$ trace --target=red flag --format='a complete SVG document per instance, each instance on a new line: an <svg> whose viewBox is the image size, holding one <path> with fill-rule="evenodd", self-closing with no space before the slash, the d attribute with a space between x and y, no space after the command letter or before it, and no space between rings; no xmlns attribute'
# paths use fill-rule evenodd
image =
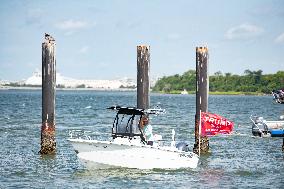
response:
<svg viewBox="0 0 284 189"><path fill-rule="evenodd" d="M232 132L234 124L233 122L226 119L216 114L206 113L207 112L202 112L201 115L201 135L204 136L213 136L217 134L229 134Z"/></svg>

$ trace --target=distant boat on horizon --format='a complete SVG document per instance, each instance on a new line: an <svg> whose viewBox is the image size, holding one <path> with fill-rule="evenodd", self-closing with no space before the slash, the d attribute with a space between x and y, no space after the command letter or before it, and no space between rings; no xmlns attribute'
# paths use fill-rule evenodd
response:
<svg viewBox="0 0 284 189"><path fill-rule="evenodd" d="M185 89L180 93L183 95L187 95L188 93L186 89Z"/></svg>

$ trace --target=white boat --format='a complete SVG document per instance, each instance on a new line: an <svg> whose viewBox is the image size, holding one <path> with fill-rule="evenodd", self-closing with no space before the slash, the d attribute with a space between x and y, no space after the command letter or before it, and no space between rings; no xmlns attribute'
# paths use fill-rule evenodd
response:
<svg viewBox="0 0 284 189"><path fill-rule="evenodd" d="M271 137L276 137L280 136L281 138L284 128L284 121L268 121L263 118L264 117L254 116L250 116L251 121L253 122L252 129L252 134L255 136L264 137L269 136L267 137L273 136Z"/></svg>
<svg viewBox="0 0 284 189"><path fill-rule="evenodd" d="M186 89L185 89L180 93L183 95L187 95L188 93Z"/></svg>
<svg viewBox="0 0 284 189"><path fill-rule="evenodd" d="M159 111L147 110L125 107L110 107L109 109L118 110L112 127L112 140L108 141L102 141L91 139L90 137L80 138L74 138L73 136L69 139L75 150L79 159L89 168L98 168L121 167L143 169L169 169L192 168L196 168L199 160L199 156L192 152L190 152L188 145L183 142L176 145L174 138L174 131L172 138L171 145L167 146L162 146L162 137L159 135L155 135L153 145L147 145L147 141L145 139L142 131L139 126L141 121L142 116L161 112Z"/></svg>

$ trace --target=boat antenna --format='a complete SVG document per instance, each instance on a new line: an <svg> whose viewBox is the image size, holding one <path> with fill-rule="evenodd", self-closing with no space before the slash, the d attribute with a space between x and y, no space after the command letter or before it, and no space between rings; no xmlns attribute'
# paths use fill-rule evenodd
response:
<svg viewBox="0 0 284 189"><path fill-rule="evenodd" d="M200 143L201 137L201 109L199 113L200 114L199 119L199 133L198 131L199 135L199 146L198 144L199 148L198 146L199 149L198 151L199 155L200 158L200 147L201 141Z"/></svg>
<svg viewBox="0 0 284 189"><path fill-rule="evenodd" d="M176 146L175 139L175 131L176 130L172 129L172 138L171 147L175 147Z"/></svg>

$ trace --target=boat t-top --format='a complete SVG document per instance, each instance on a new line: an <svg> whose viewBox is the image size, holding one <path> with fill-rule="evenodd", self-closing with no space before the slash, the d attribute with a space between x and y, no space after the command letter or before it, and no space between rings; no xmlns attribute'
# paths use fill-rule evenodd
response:
<svg viewBox="0 0 284 189"><path fill-rule="evenodd" d="M191 151L186 143L182 142L176 145L174 134L176 133L172 129L172 140L168 146L162 145L163 141L161 135L154 135L154 141L149 145L148 145L142 129L141 128L142 118L145 116L149 116L152 114L160 114L165 110L159 109L141 109L130 107L113 106L108 108L117 112L112 125L111 136L111 140L103 141L93 139L89 136L85 137L74 137L74 133L72 131L69 140L74 148L80 161L88 167L97 168L124 167L128 168L147 169L169 169L192 168L196 168L199 160L199 156Z"/></svg>

